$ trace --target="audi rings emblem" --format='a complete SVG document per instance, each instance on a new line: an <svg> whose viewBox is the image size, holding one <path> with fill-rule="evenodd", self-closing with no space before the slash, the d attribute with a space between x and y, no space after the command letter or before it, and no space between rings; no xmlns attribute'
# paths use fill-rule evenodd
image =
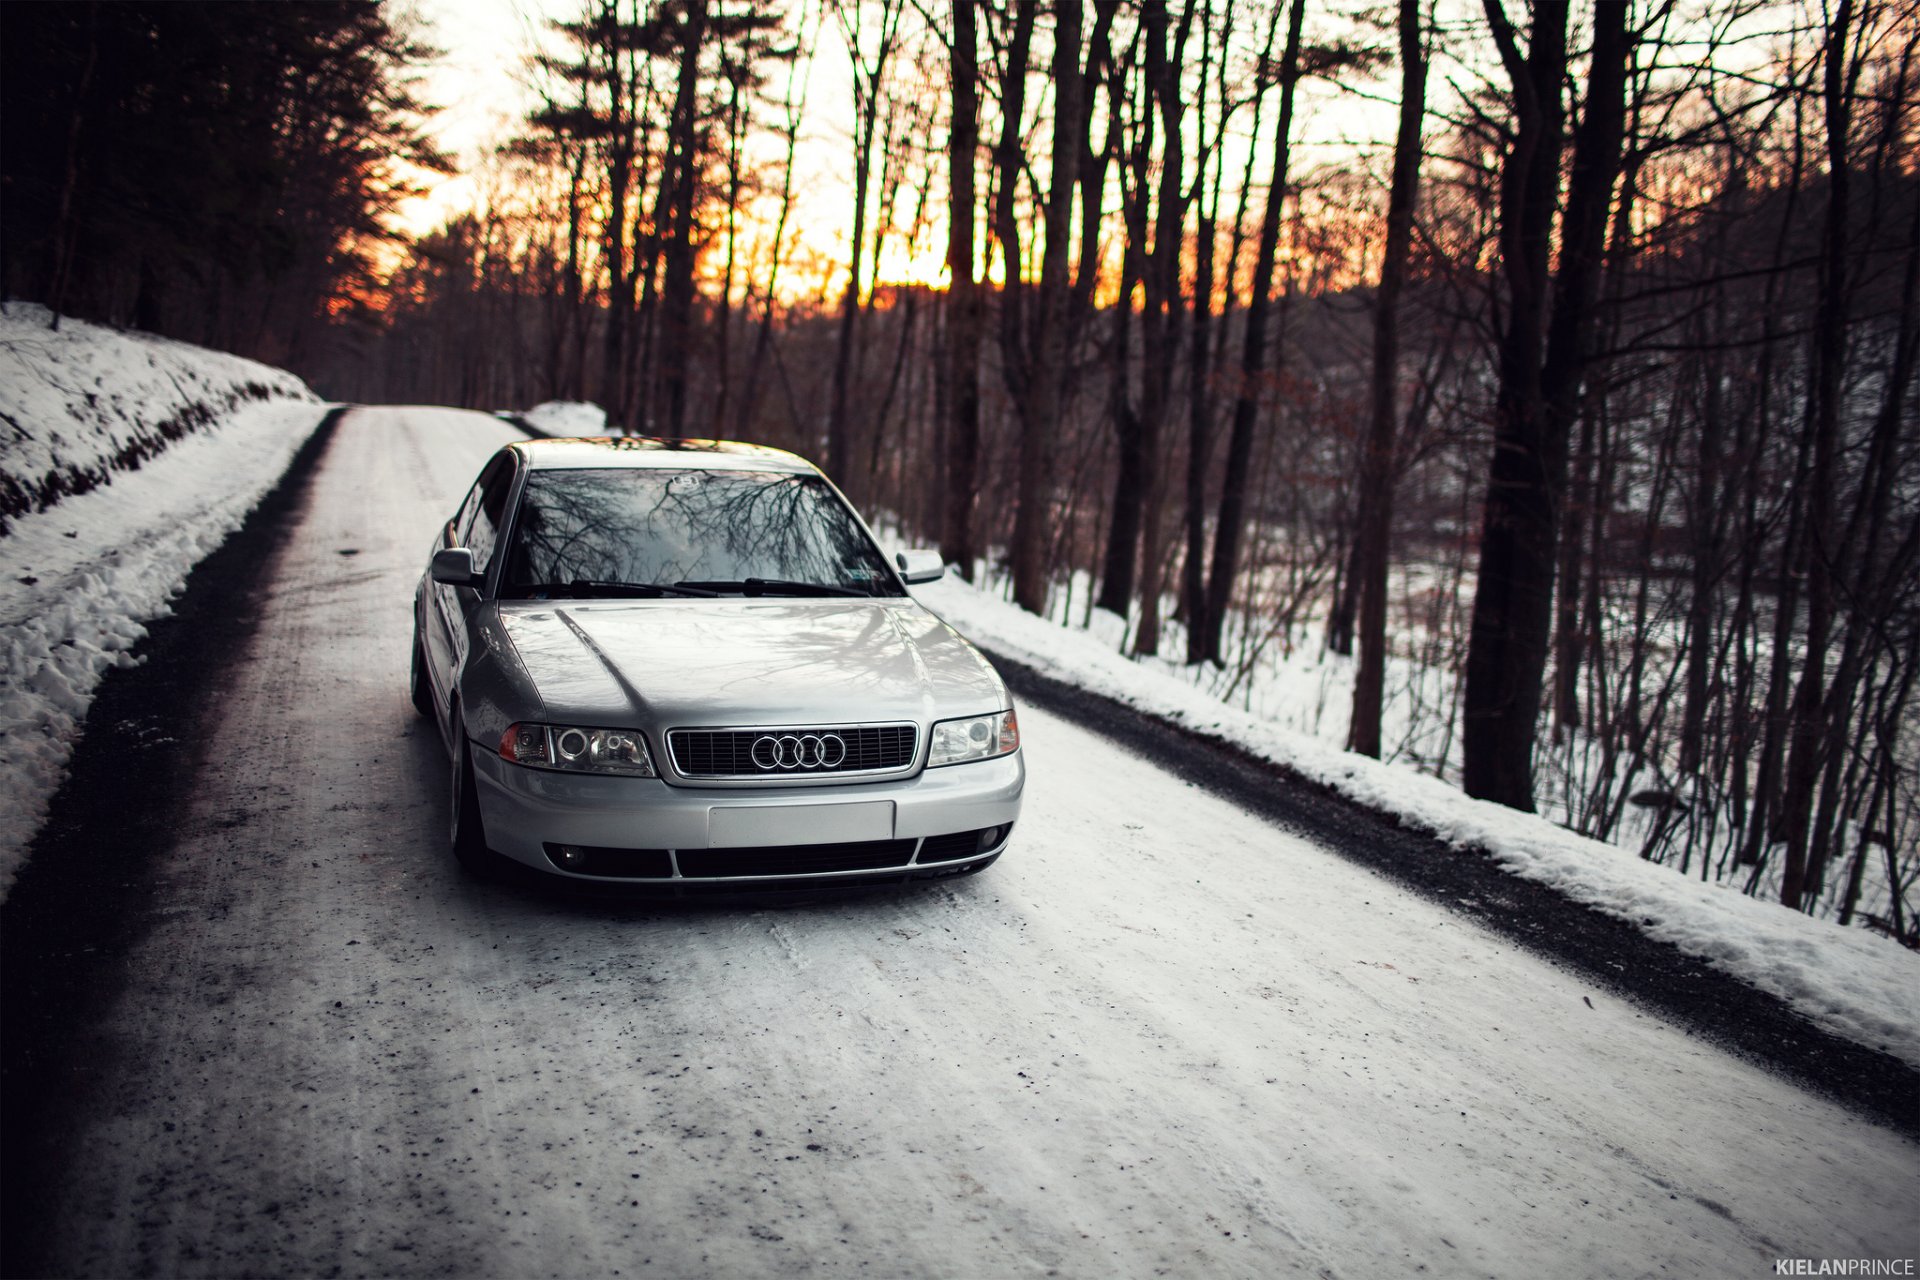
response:
<svg viewBox="0 0 1920 1280"><path fill-rule="evenodd" d="M767 734L756 738L751 747L751 758L756 767L762 771L789 770L835 769L845 762L848 750L844 741L836 732L817 735Z"/></svg>

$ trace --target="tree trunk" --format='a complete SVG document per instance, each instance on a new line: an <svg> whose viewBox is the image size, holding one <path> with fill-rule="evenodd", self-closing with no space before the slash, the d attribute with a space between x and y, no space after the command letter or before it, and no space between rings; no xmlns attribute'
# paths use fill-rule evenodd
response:
<svg viewBox="0 0 1920 1280"><path fill-rule="evenodd" d="M1145 44L1145 89L1158 114L1163 139L1152 248L1143 271L1146 305L1142 320L1142 391L1140 416L1148 474L1141 523L1140 618L1134 640L1134 654L1145 656L1158 654L1164 572L1162 515L1166 488L1159 447L1171 399L1172 381L1180 340L1180 254L1184 223L1184 101L1180 79L1185 43L1195 11L1195 0L1189 0L1169 49L1165 5L1158 0L1148 0L1142 15Z"/></svg>
<svg viewBox="0 0 1920 1280"><path fill-rule="evenodd" d="M1288 21L1288 33L1279 73L1282 100L1275 138L1273 160L1253 270L1240 367L1233 408L1204 614L1192 623L1204 631L1206 657L1216 664L1221 662L1223 622L1239 567L1253 440L1261 393L1265 390L1269 345L1267 329L1273 306L1273 274L1286 195L1291 130L1305 5L1304 0L1292 0Z"/></svg>
<svg viewBox="0 0 1920 1280"><path fill-rule="evenodd" d="M1737 858L1738 864L1752 868L1746 891L1751 892L1764 868L1764 852L1779 818L1779 786L1786 737L1793 636L1798 613L1800 583L1794 575L1805 516L1804 494L1810 439L1804 427L1800 432L1787 508L1787 527L1781 543L1767 684L1758 729L1761 747L1751 786L1752 805ZM1789 280L1794 249L1792 233L1806 165L1797 105L1793 153L1785 190L1785 201L1761 308L1763 337L1757 363L1754 399L1754 440L1765 441L1775 431L1772 385L1781 329L1779 313L1781 281ZM1746 480L1749 496L1746 519L1757 554L1765 523L1760 514L1762 449L1754 448Z"/></svg>
<svg viewBox="0 0 1920 1280"><path fill-rule="evenodd" d="M952 56L952 125L949 149L950 194L947 260L950 277L946 331L946 357L949 413L946 446L947 479L941 545L942 557L970 581L974 575L973 512L978 486L980 415L979 357L983 316L979 289L974 278L975 164L978 147L977 20L972 4L954 5L955 32Z"/></svg>
<svg viewBox="0 0 1920 1280"><path fill-rule="evenodd" d="M1008 36L1005 59L1001 69L1000 96L1002 127L993 155L993 184L992 231L1002 255L1003 281L1000 292L998 337L1002 378L1010 397L1019 404L1028 393L1028 351L1027 298L1017 201L1024 149L1023 124L1031 46L1038 4L1022 3L1012 6L1012 28Z"/></svg>
<svg viewBox="0 0 1920 1280"><path fill-rule="evenodd" d="M1851 182L1847 149L1852 91L1846 75L1852 0L1839 0L1828 34L1824 72L1828 170L1828 203L1823 231L1820 282L1809 356L1812 373L1808 412L1812 454L1803 555L1807 614L1802 673L1793 701L1791 746L1782 798L1786 855L1780 890L1782 904L1799 909L1805 886L1812 798L1819 770L1827 654L1833 611L1833 574L1844 571L1835 556L1832 522L1834 474L1845 357L1848 284L1845 259Z"/></svg>
<svg viewBox="0 0 1920 1280"><path fill-rule="evenodd" d="M770 240L770 260L765 287L761 292L761 308L755 343L733 433L738 438L745 439L754 437L753 427L760 399L760 387L767 359L772 350L773 321L778 282L782 266L787 225L793 209L793 182L798 136L805 111L806 93L794 96L790 79L788 96L784 104L785 118L781 133L785 148L779 208Z"/></svg>
<svg viewBox="0 0 1920 1280"><path fill-rule="evenodd" d="M743 97L744 71L727 75L729 91L725 114L727 146L726 160L727 192L725 223L726 266L716 307L714 377L716 391L708 434L723 438L733 384L732 367L733 292L738 271L739 215L744 182L742 151L747 130L747 112Z"/></svg>
<svg viewBox="0 0 1920 1280"><path fill-rule="evenodd" d="M705 37L707 0L691 0L683 16L681 60L669 141L669 171L673 185L664 257L664 275L661 293L659 367L661 371L665 419L663 434L679 437L685 432L687 371L690 360L694 284L693 217L698 175L697 134L699 99L699 60Z"/></svg>
<svg viewBox="0 0 1920 1280"><path fill-rule="evenodd" d="M1137 255L1131 246L1124 252L1119 297L1111 310L1113 329L1110 347L1110 414L1117 445L1115 485L1097 607L1126 618L1133 592L1147 464L1139 422L1131 404L1131 328Z"/></svg>
<svg viewBox="0 0 1920 1280"><path fill-rule="evenodd" d="M1208 136L1206 87L1214 67L1211 15L1202 18L1203 42L1197 79L1200 87L1195 132L1200 141L1195 180L1194 288L1190 316L1192 338L1188 352L1188 436L1184 520L1185 542L1178 609L1186 624L1186 662L1192 666L1205 660L1204 612L1207 497L1213 427L1215 327L1213 314L1220 191L1224 176L1224 134L1230 108L1224 87L1218 98L1218 115L1214 136ZM1229 294L1233 266L1228 262ZM1213 171L1210 192L1208 174L1210 165Z"/></svg>
<svg viewBox="0 0 1920 1280"><path fill-rule="evenodd" d="M608 282L607 324L603 335L600 397L617 416L624 406L624 384L627 324L633 305L632 255L629 242L628 197L633 156L633 123L627 115L628 85L623 72L620 26L616 6L609 0L601 6L596 33L603 42L608 98L607 146L608 200L602 243Z"/></svg>
<svg viewBox="0 0 1920 1280"><path fill-rule="evenodd" d="M1210 457L1212 408L1210 390L1211 314L1214 285L1214 240L1216 229L1213 217L1204 207L1199 214L1195 253L1195 283L1191 317L1192 339L1189 350L1189 409L1185 517L1185 551L1182 570L1181 600L1187 623L1187 663L1197 664L1205 660L1204 587L1207 482Z"/></svg>
<svg viewBox="0 0 1920 1280"><path fill-rule="evenodd" d="M1086 83L1081 67L1083 0L1056 0L1053 66L1055 101L1051 172L1044 217L1045 236L1031 366L1027 383L1020 443L1017 504L1012 550L1015 603L1032 613L1045 614L1048 583L1048 536L1051 526L1053 441L1061 428L1069 337L1070 224L1084 131L1082 112Z"/></svg>
<svg viewBox="0 0 1920 1280"><path fill-rule="evenodd" d="M1724 427L1720 362L1709 353L1702 353L1700 410L1695 435L1695 481L1688 513L1692 561L1688 609L1685 687L1678 767L1683 775L1694 775L1701 767L1710 689L1714 604L1721 576L1723 519L1721 486L1722 438Z"/></svg>
<svg viewBox="0 0 1920 1280"><path fill-rule="evenodd" d="M1398 358L1398 311L1411 249L1413 214L1418 192L1426 70L1423 29L1418 0L1400 0L1399 25L1402 89L1379 290L1376 299L1372 377L1372 412L1362 464L1357 505L1356 560L1359 652L1348 746L1358 753L1377 758L1381 753L1389 557L1395 480Z"/></svg>
<svg viewBox="0 0 1920 1280"><path fill-rule="evenodd" d="M1566 508L1567 525L1561 532L1558 569L1554 671L1553 718L1557 733L1578 729L1581 723L1579 685L1584 653L1584 632L1581 613L1586 526L1592 516L1595 489L1594 414L1584 411L1580 417L1580 437L1574 460Z"/></svg>
<svg viewBox="0 0 1920 1280"><path fill-rule="evenodd" d="M1629 45L1624 4L1597 5L1586 108L1578 132L1549 315L1547 283L1565 116L1559 92L1565 75L1567 5L1560 0L1535 5L1529 51L1523 62L1498 0L1485 3L1513 83L1519 126L1502 174L1500 248L1510 310L1500 341L1494 444L1483 523L1481 564L1471 626L1463 709L1463 782L1468 794L1526 811L1533 810L1532 755L1550 636L1558 512L1564 493L1568 436L1585 367L1607 221L1624 129L1625 66Z"/></svg>
<svg viewBox="0 0 1920 1280"><path fill-rule="evenodd" d="M856 16L847 26L848 53L853 64L856 113L854 169L854 208L848 264L849 280L842 298L839 335L835 351L828 424L827 453L829 474L858 502L864 498L857 485L849 416L850 380L859 355L859 324L863 311L863 275L868 199L885 76L893 51L901 7L891 0L880 9L881 35L872 64L865 64L859 44L858 5L851 6Z"/></svg>

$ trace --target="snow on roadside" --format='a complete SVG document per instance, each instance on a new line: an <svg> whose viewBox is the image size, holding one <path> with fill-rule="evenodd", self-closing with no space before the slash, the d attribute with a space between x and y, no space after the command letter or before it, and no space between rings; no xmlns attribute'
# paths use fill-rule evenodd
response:
<svg viewBox="0 0 1920 1280"><path fill-rule="evenodd" d="M95 487L62 496L51 508L15 515L0 542L7 572L0 579L0 790L11 818L0 830L0 900L4 900L62 778L96 688L108 667L130 664L147 622L166 615L192 567L236 528L278 478L327 410L297 378L256 363L159 339L65 321L59 334L19 336L19 320L34 309L8 303L0 322L0 408L32 445L0 456L56 459L59 465L97 467ZM104 465L129 441L162 441L133 471ZM160 416L184 410L198 423L175 439L148 430Z"/></svg>
<svg viewBox="0 0 1920 1280"><path fill-rule="evenodd" d="M245 403L316 399L294 375L247 359L153 336L63 318L59 330L50 328L51 312L36 303L0 303L0 535L20 516L45 509L134 471Z"/></svg>
<svg viewBox="0 0 1920 1280"><path fill-rule="evenodd" d="M560 438L604 435L608 432L606 411L596 404L576 401L547 401L511 416L544 436Z"/></svg>
<svg viewBox="0 0 1920 1280"><path fill-rule="evenodd" d="M1432 776L1358 756L1231 707L1187 683L1130 661L1090 633L1038 618L955 577L914 588L915 595L975 642L1051 676L1203 734L1215 736L1460 847L1484 848L1509 872L1553 886L1568 897L1619 918L1783 1000L1826 1029L1920 1066L1920 956L1877 934L1834 926L1719 886L1701 883L1540 818L1470 798Z"/></svg>

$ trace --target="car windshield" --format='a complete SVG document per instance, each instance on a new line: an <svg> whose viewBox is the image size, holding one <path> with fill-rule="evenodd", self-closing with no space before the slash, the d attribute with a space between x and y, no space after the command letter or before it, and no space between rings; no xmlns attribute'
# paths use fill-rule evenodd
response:
<svg viewBox="0 0 1920 1280"><path fill-rule="evenodd" d="M609 468L535 471L528 477L516 518L500 595L511 598L657 595L692 599L710 594L887 596L900 594L897 583L869 537L823 479L813 475L758 471Z"/></svg>

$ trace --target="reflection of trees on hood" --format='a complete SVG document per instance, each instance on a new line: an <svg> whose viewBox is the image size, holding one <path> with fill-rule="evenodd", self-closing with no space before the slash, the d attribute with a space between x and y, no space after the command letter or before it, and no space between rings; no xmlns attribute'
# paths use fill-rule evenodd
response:
<svg viewBox="0 0 1920 1280"><path fill-rule="evenodd" d="M516 587L581 579L628 582L734 581L757 577L888 590L889 577L867 537L818 477L775 473L617 470L537 473L529 480L517 526L509 579Z"/></svg>

